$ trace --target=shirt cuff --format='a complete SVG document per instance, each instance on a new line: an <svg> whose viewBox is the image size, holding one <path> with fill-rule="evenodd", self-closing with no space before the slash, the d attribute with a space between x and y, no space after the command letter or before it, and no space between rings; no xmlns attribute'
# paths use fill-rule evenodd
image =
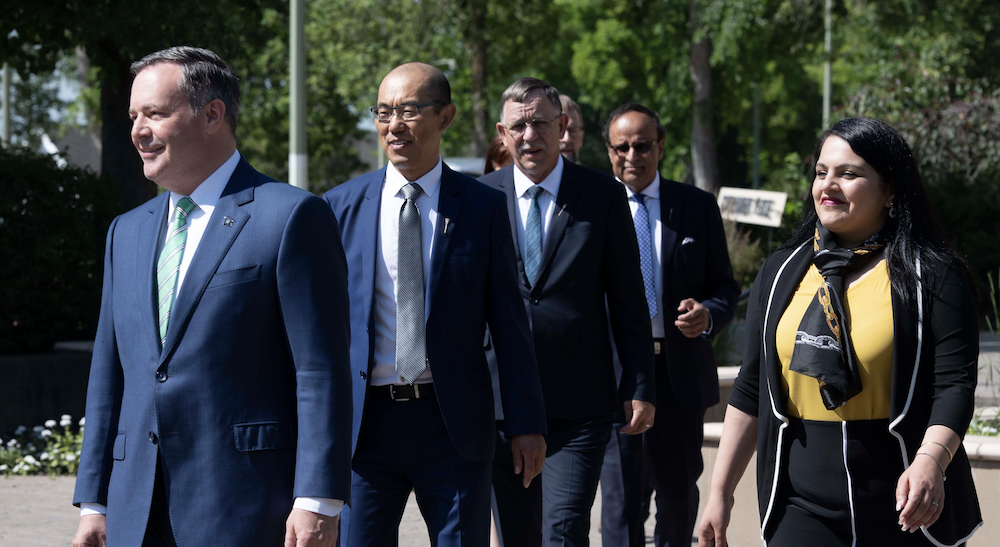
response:
<svg viewBox="0 0 1000 547"><path fill-rule="evenodd" d="M105 505L97 503L80 503L80 517L91 515L106 515L107 509Z"/></svg>
<svg viewBox="0 0 1000 547"><path fill-rule="evenodd" d="M712 335L711 334L713 329L714 323L711 313L711 311L709 311L710 322L708 327L702 334L706 336Z"/></svg>
<svg viewBox="0 0 1000 547"><path fill-rule="evenodd" d="M304 510L330 517L334 517L340 514L344 506L344 501L342 500L327 498L299 497L294 499L293 508Z"/></svg>

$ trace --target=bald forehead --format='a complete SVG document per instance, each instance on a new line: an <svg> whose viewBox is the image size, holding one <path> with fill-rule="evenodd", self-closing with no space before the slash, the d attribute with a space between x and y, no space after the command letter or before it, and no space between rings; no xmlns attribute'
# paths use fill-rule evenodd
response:
<svg viewBox="0 0 1000 547"><path fill-rule="evenodd" d="M413 62L401 65L390 71L383 79L379 87L380 101L383 94L399 95L400 93L414 97L421 96L421 100L441 101L445 103L450 103L450 91L447 79L441 71L435 67L424 63Z"/></svg>

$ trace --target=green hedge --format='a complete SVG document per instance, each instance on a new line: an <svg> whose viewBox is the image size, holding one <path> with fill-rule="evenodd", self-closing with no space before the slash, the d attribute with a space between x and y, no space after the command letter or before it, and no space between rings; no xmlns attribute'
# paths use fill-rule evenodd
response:
<svg viewBox="0 0 1000 547"><path fill-rule="evenodd" d="M99 311L105 233L118 207L114 185L88 171L69 167L60 168L52 157L21 150L2 150L0 154L0 248L0 267L3 271L0 286L0 354L24 353L49 350L57 340L90 340L94 334Z"/></svg>

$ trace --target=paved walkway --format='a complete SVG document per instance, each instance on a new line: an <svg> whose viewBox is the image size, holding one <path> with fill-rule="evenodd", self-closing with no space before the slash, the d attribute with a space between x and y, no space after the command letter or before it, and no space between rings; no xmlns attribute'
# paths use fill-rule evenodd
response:
<svg viewBox="0 0 1000 547"><path fill-rule="evenodd" d="M0 547L69 547L78 523L79 510L71 505L75 477L14 477L0 478ZM430 546L426 529L417 509L415 499L411 496L401 522L399 547L426 547ZM597 547L601 545L600 534L597 530L600 511L600 497L598 496L591 518L591 546ZM647 536L652 536L652 517L647 524Z"/></svg>

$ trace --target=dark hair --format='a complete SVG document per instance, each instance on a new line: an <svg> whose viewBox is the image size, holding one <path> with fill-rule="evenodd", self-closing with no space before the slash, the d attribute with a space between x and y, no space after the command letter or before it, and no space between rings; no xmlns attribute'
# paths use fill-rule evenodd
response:
<svg viewBox="0 0 1000 547"><path fill-rule="evenodd" d="M501 136L498 132L491 141L487 149L485 160L485 165L483 174L487 174L495 170L493 166L494 163L505 165L512 162L512 158L503 141Z"/></svg>
<svg viewBox="0 0 1000 547"><path fill-rule="evenodd" d="M644 106L636 103L626 103L613 110L608 116L604 124L602 133L606 145L610 146L610 127L618 118L627 113L632 112L637 112L645 115L651 119L654 123L657 131L657 141L662 141L665 137L665 131L661 123L659 115L655 112Z"/></svg>
<svg viewBox="0 0 1000 547"><path fill-rule="evenodd" d="M503 118L504 108L507 102L525 102L529 93L535 90L541 90L555 107L559 116L563 113L559 93L555 88L546 82L536 78L526 77L518 80L513 83L503 92L500 102L500 122L504 122Z"/></svg>
<svg viewBox="0 0 1000 547"><path fill-rule="evenodd" d="M953 268L964 278L968 287L973 287L967 263L946 245L927 195L912 151L905 141L892 127L881 121L870 118L846 118L837 122L818 139L813 152L810 180L815 181L816 165L824 143L829 136L835 135L845 140L854 152L872 166L894 194L895 218L889 218L883 230L889 236L886 251L892 288L908 306L915 309L917 272L915 263L918 250L923 263L936 262ZM813 238L815 225L818 218L811 192L805 198L803 219L796 233L782 248L793 248Z"/></svg>
<svg viewBox="0 0 1000 547"><path fill-rule="evenodd" d="M582 112L579 104L566 94L559 94L562 112L569 115L575 113L582 121Z"/></svg>
<svg viewBox="0 0 1000 547"><path fill-rule="evenodd" d="M179 65L183 71L179 84L180 91L185 95L193 111L198 114L205 105L214 100L219 99L226 105L225 117L234 135L237 127L240 96L239 81L232 69L216 54L210 50L186 46L176 46L152 53L133 63L130 68L132 74L136 75L147 67L161 63L171 63Z"/></svg>

